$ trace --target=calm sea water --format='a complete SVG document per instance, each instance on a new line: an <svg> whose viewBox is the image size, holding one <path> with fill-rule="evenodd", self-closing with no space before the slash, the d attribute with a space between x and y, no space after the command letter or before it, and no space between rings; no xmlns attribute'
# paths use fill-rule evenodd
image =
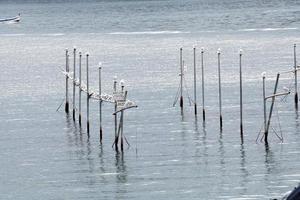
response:
<svg viewBox="0 0 300 200"><path fill-rule="evenodd" d="M272 125L279 134L281 127L284 140L283 144L271 132L269 149L262 143L255 141L263 121L261 72L267 71L267 94L272 93L276 72L290 69L293 65L293 43L300 43L300 1L240 1L236 0L222 1L187 0L183 1L176 0L138 1L115 0L109 1L0 1L0 18L11 17L21 13L22 21L18 24L0 24L0 85L0 122L0 199L192 199L267 199L278 197L290 190L300 182L300 121L294 107L292 94L282 101L278 98ZM126 112L124 132L131 146L123 154L117 153L111 148L114 135L112 105L104 104L104 145L99 145L99 125L98 102L91 101L91 138L87 140L85 122L82 129L65 114L62 108L56 111L64 99L64 78L60 71L65 62L64 50L76 46L84 52L90 51L91 86L97 90L98 80L97 62L102 61L104 92L111 93L113 76L117 75L119 80L125 79L129 98L137 102L140 108ZM194 44L205 49L205 84L207 121L203 125L201 115L194 117L193 110L186 98L183 118L178 107L172 106L179 82L179 48L183 47L185 61L188 67L186 78L190 95L192 95L192 48ZM240 145L239 130L239 99L238 52L243 48L244 96L244 144ZM224 130L220 133L218 119L217 56L216 52L219 47L222 51L221 58ZM292 86L292 75L285 74L281 78L279 88ZM198 67L198 100L201 100L201 73ZM83 104L83 116L85 121L85 104ZM201 114L201 101L197 101Z"/></svg>

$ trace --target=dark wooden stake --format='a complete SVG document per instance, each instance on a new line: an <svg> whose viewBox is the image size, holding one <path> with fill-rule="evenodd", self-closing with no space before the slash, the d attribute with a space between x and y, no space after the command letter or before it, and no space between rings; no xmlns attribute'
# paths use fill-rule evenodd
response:
<svg viewBox="0 0 300 200"><path fill-rule="evenodd" d="M243 98L242 87L242 50L240 50L239 57L239 61L240 77L240 132L241 142L243 145L243 100L242 96Z"/></svg>
<svg viewBox="0 0 300 200"><path fill-rule="evenodd" d="M203 115L203 120L205 123L205 100L204 96L205 98L204 94L205 96L204 83L204 48L201 48L201 62L202 78L202 101L203 113L202 111Z"/></svg>
<svg viewBox="0 0 300 200"><path fill-rule="evenodd" d="M81 86L82 79L81 75L82 71L81 69L82 59L82 54L83 53L79 52L79 125L81 128L81 95L82 91Z"/></svg>
<svg viewBox="0 0 300 200"><path fill-rule="evenodd" d="M180 48L180 105L182 112L183 110L183 67L182 52L182 48Z"/></svg>
<svg viewBox="0 0 300 200"><path fill-rule="evenodd" d="M294 71L295 79L295 97L294 99L295 103L295 107L297 111L298 109L298 97L297 82L297 66L296 51L296 44L294 44L294 67L295 73Z"/></svg>
<svg viewBox="0 0 300 200"><path fill-rule="evenodd" d="M196 86L196 47L193 47L194 67L194 114L197 115L197 101Z"/></svg>
<svg viewBox="0 0 300 200"><path fill-rule="evenodd" d="M65 111L67 113L69 113L69 105L68 90L68 75L66 75L66 96ZM65 53L66 57L66 73L69 73L69 58L68 49L66 49L66 55Z"/></svg>
<svg viewBox="0 0 300 200"><path fill-rule="evenodd" d="M87 81L86 79L87 83L87 133L89 138L90 135L90 131L89 126L90 128L89 117L89 102L90 98L89 89L89 64L88 60L89 56L89 53L86 53L86 77Z"/></svg>
<svg viewBox="0 0 300 200"><path fill-rule="evenodd" d="M99 111L100 127L100 143L102 143L102 133L103 135L102 130L102 101L100 98L99 103ZM103 64L99 63L99 95L101 99L102 88L101 87L101 75L102 65Z"/></svg>
<svg viewBox="0 0 300 200"><path fill-rule="evenodd" d="M75 93L76 89L75 91L76 87L76 49L74 46L73 55L73 121L75 121L75 106L76 108L75 103Z"/></svg>
<svg viewBox="0 0 300 200"><path fill-rule="evenodd" d="M264 137L266 145L268 142L268 133L271 121L272 114L275 101L276 96L274 95L276 94L279 80L280 75L278 72L276 80L273 94L272 101L270 109L269 114L267 125L265 132L265 137Z"/></svg>
<svg viewBox="0 0 300 200"><path fill-rule="evenodd" d="M223 127L222 118L222 100L221 85L221 78L220 63L220 55L221 53L219 48L217 52L218 56L218 78L219 82L218 80L219 86L219 106L220 122L220 126L221 132Z"/></svg>

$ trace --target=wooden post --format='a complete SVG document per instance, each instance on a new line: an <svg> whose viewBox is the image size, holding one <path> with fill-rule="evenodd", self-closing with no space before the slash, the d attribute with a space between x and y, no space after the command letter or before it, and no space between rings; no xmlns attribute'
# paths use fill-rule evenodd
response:
<svg viewBox="0 0 300 200"><path fill-rule="evenodd" d="M240 50L239 55L239 61L240 77L240 132L241 142L243 145L243 100L242 96L243 98L242 87L242 50Z"/></svg>
<svg viewBox="0 0 300 200"><path fill-rule="evenodd" d="M194 65L194 114L197 115L197 102L196 87L196 48L194 45L193 49Z"/></svg>
<svg viewBox="0 0 300 200"><path fill-rule="evenodd" d="M117 127L117 112L116 114L117 108L117 102L115 99L115 111L116 115L115 113L114 117L115 133L115 143L114 141L115 146L115 150L118 151L118 142ZM113 88L114 90L114 94L118 93L117 92L117 78L115 75L114 80Z"/></svg>
<svg viewBox="0 0 300 200"><path fill-rule="evenodd" d="M65 108L65 112L68 113L69 113L69 105L68 90L68 78L69 80L68 75L70 74L67 74L66 77L66 97ZM65 50L66 60L66 73L69 73L69 58L68 49Z"/></svg>
<svg viewBox="0 0 300 200"><path fill-rule="evenodd" d="M295 107L297 111L298 109L298 98L297 83L297 66L296 51L296 44L294 44L294 67L295 73L294 71L295 79L295 100L294 98L295 102Z"/></svg>
<svg viewBox="0 0 300 200"><path fill-rule="evenodd" d="M262 73L263 83L263 98L264 114L264 133L265 133L267 129L266 128L267 126L266 123L267 125L266 116L267 118L266 114L267 116L266 111L266 96L265 89L266 85L265 87L266 72L264 72Z"/></svg>
<svg viewBox="0 0 300 200"><path fill-rule="evenodd" d="M180 48L180 105L182 111L183 109L183 65L182 52L182 48Z"/></svg>
<svg viewBox="0 0 300 200"><path fill-rule="evenodd" d="M75 106L76 108L75 103L75 93L76 89L75 91L76 85L76 47L74 47L73 54L73 121L75 121Z"/></svg>
<svg viewBox="0 0 300 200"><path fill-rule="evenodd" d="M99 94L100 98L99 103L99 111L100 127L100 143L102 143L102 101L101 96L102 92L101 83L101 77L102 63L99 63Z"/></svg>
<svg viewBox="0 0 300 200"><path fill-rule="evenodd" d="M220 122L220 129L222 130L223 125L222 120L222 100L221 85L221 79L220 64L220 55L221 53L219 48L217 52L218 56L218 76L219 92L219 106Z"/></svg>
<svg viewBox="0 0 300 200"><path fill-rule="evenodd" d="M124 111L122 110L121 112L119 125L118 128L117 132L117 136L115 140L116 151L118 151L118 141L120 137L120 143L122 153L123 151L123 125ZM124 82L122 79L120 82L121 87L121 91L124 96L124 103L126 100L127 96L127 92L126 90L124 95ZM118 114L116 113L116 111L114 115Z"/></svg>
<svg viewBox="0 0 300 200"><path fill-rule="evenodd" d="M276 80L273 94L274 96L272 97L272 101L270 109L269 114L267 125L265 132L265 143L268 144L268 132L270 125L272 114L275 101L275 97L276 99L275 94L276 94L279 80L280 75L278 72Z"/></svg>
<svg viewBox="0 0 300 200"><path fill-rule="evenodd" d="M89 53L86 53L86 77L87 81L86 79L87 83L87 131L88 137L90 136L89 133L90 132L89 129L90 124L89 123L89 101L90 97L89 90L89 64L88 60L89 56Z"/></svg>
<svg viewBox="0 0 300 200"><path fill-rule="evenodd" d="M120 128L121 126L121 150L123 153L123 123L124 115L124 111L121 111ZM124 92L124 80L122 80L124 79L120 80L121 89L122 95L124 95L124 99L124 103L126 100L127 95L127 91L126 90L125 95Z"/></svg>
<svg viewBox="0 0 300 200"><path fill-rule="evenodd" d="M82 93L81 85L82 79L81 75L82 71L81 69L82 59L82 54L83 53L79 52L79 125L81 128L81 91Z"/></svg>
<svg viewBox="0 0 300 200"><path fill-rule="evenodd" d="M204 86L204 49L202 46L201 51L201 62L202 78L202 99L203 115L203 120L205 123L205 100L204 96L205 98L204 93L205 95Z"/></svg>

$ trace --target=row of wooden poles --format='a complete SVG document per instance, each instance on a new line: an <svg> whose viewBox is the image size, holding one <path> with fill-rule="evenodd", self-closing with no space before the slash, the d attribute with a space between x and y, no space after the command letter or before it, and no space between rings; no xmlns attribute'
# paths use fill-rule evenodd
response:
<svg viewBox="0 0 300 200"><path fill-rule="evenodd" d="M82 71L82 54L80 51L78 54L79 79L80 80L76 81L76 68L77 64L76 61L77 57L77 52L74 46L73 53L73 77L70 77L70 56L67 48L65 52L66 60L65 66L66 76L66 91L65 112L69 115L69 86L68 88L69 83L69 79L73 79L72 83L73 87L72 112L73 121L76 122L76 87L80 88L79 89L78 98L78 118L79 126L82 127L82 105L81 107L82 91L86 92L86 123L87 133L88 139L90 136L90 100L94 92L90 91L89 84L89 53L85 53L86 59L86 88L83 89L82 76L81 77ZM115 133L115 137L113 145L118 152L118 145L120 142L121 152L124 148L123 135L123 131L124 111L120 111L121 115L120 114L119 127L118 124L118 118L117 103L115 100L114 104L115 108L115 112L113 113L114 117L114 122L115 126L114 129ZM99 120L100 124L99 131L100 143L102 144L103 137L102 120L102 107L103 101L101 96L102 92L101 75L102 68L102 64L99 62L99 94L97 99L99 102ZM127 91L124 91L124 82L122 79L120 82L121 88L121 92L117 92L117 77L114 77L113 87L114 95L118 93L121 94L125 98L122 100L126 101ZM126 143L127 141L125 137Z"/></svg>
<svg viewBox="0 0 300 200"><path fill-rule="evenodd" d="M300 68L297 64L296 53L296 44L294 44L294 69L280 73L278 73L276 78L273 95L266 96L265 85L265 81L266 77L265 73L262 74L263 84L263 94L264 116L264 140L267 145L268 141L268 134L274 105L276 97L286 95L290 93L289 91L285 92L277 93L277 90L280 74L285 73L294 73L294 80L295 94L294 99L296 111L298 107L299 98L298 100L297 77L297 72ZM239 55L239 84L240 98L240 133L241 143L245 142L244 141L243 132L243 94L242 57L243 53L240 48ZM219 118L220 130L222 131L223 126L222 109L222 98L221 75L221 52L218 48L217 54L218 76L218 86L219 108ZM204 63L204 48L201 48L201 66L202 100L202 112L203 122L205 122L205 113L206 115L205 106L205 87ZM194 90L194 114L197 115L197 76L197 63L196 48L194 45L193 50L193 58ZM183 48L180 48L180 107L183 114L183 87L184 71ZM272 99L268 119L267 118L267 112L266 105L268 99Z"/></svg>

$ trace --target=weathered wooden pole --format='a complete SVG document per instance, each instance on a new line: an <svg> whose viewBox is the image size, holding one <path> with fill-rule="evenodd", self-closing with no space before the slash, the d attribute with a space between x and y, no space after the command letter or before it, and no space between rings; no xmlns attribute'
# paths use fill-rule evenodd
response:
<svg viewBox="0 0 300 200"><path fill-rule="evenodd" d="M294 67L295 73L294 71L295 79L295 100L294 98L295 102L295 107L298 111L298 97L297 82L297 66L296 51L296 44L294 44Z"/></svg>
<svg viewBox="0 0 300 200"><path fill-rule="evenodd" d="M69 104L68 89L68 82L69 76L68 78L69 73L68 75L69 71L69 58L68 49L65 50L66 55L65 53L66 57L66 74L67 72L66 79L66 97L65 108L65 112L68 113L69 113Z"/></svg>
<svg viewBox="0 0 300 200"><path fill-rule="evenodd" d="M102 143L102 101L101 97L102 91L101 85L102 87L101 82L101 77L102 63L99 63L99 94L100 98L99 103L99 111L100 127L100 143Z"/></svg>
<svg viewBox="0 0 300 200"><path fill-rule="evenodd" d="M219 48L217 52L218 56L218 77L219 93L219 106L220 122L220 129L222 130L223 125L222 120L222 100L221 85L221 78L220 63L220 56L221 52L219 51L221 51Z"/></svg>
<svg viewBox="0 0 300 200"><path fill-rule="evenodd" d="M124 111L121 111L120 128L121 126L121 150L123 153L123 123L124 115ZM125 95L124 93L124 80L122 80L124 79L120 80L121 89L122 95L124 95L124 98L123 98L124 100L124 104L126 99L127 94L127 90L125 93Z"/></svg>
<svg viewBox="0 0 300 200"><path fill-rule="evenodd" d="M82 91L81 86L82 79L81 75L82 71L81 69L82 61L82 54L83 53L79 52L79 117L78 115L79 119L79 125L81 128L81 95Z"/></svg>
<svg viewBox="0 0 300 200"><path fill-rule="evenodd" d="M202 111L203 115L203 120L205 123L205 100L204 96L205 98L204 94L205 96L204 83L204 49L202 46L201 51L201 62L202 78L202 101L203 113Z"/></svg>
<svg viewBox="0 0 300 200"><path fill-rule="evenodd" d="M265 132L265 143L268 144L268 133L270 125L272 114L275 101L276 96L274 95L276 94L279 80L280 75L278 72L276 80L273 94L272 101L269 113L268 121L267 122L267 126Z"/></svg>
<svg viewBox="0 0 300 200"><path fill-rule="evenodd" d="M263 99L264 115L264 133L265 133L267 129L266 130L267 124L266 126L267 122L267 121L266 117L267 119L266 106L266 94L265 90L266 86L265 87L266 72L264 72L262 73L263 85Z"/></svg>
<svg viewBox="0 0 300 200"><path fill-rule="evenodd" d="M73 52L73 121L75 121L75 106L76 108L75 103L75 93L76 89L75 91L76 85L76 47L74 47Z"/></svg>
<svg viewBox="0 0 300 200"><path fill-rule="evenodd" d="M242 85L242 51L240 48L239 57L239 61L240 77L240 132L241 142L243 145L243 100Z"/></svg>
<svg viewBox="0 0 300 200"><path fill-rule="evenodd" d="M115 104L114 109L115 107L115 111L116 115L115 113L114 117L115 133L115 143L114 141L115 146L115 150L118 151L118 141L117 126L117 112L116 114L117 108L117 100L115 99ZM114 77L113 88L115 97L116 97L117 93L117 76Z"/></svg>
<svg viewBox="0 0 300 200"><path fill-rule="evenodd" d="M194 45L193 49L194 65L194 114L197 115L197 101L196 86L196 48Z"/></svg>
<svg viewBox="0 0 300 200"><path fill-rule="evenodd" d="M182 52L182 48L180 48L180 105L182 111L183 109L183 65Z"/></svg>
<svg viewBox="0 0 300 200"><path fill-rule="evenodd" d="M89 59L88 61L89 57L89 53L86 53L86 77L87 81L86 79L87 83L86 85L87 89L87 131L88 137L90 136L89 133L90 132L89 129L90 126L89 121L89 102L90 98L89 89L89 61L88 63Z"/></svg>

